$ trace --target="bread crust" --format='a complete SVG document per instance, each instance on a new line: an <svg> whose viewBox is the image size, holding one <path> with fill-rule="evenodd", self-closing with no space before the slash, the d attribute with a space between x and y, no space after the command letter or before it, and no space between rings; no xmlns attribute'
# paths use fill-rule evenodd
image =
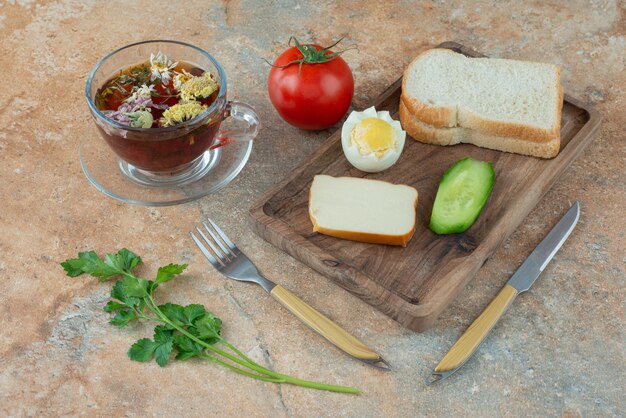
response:
<svg viewBox="0 0 626 418"><path fill-rule="evenodd" d="M341 230L337 230L321 227L317 222L314 215L312 214L310 205L311 199L311 188L309 191L309 217L313 226L313 232L315 232L343 239L368 243L389 245L406 247L406 246L414 234L416 227L416 218L413 219L413 227L408 233L399 235L387 235ZM413 208L416 209L418 204L419 194L416 189L416 196L413 204ZM406 186L409 187L414 188L410 186Z"/></svg>
<svg viewBox="0 0 626 418"><path fill-rule="evenodd" d="M457 135L459 128L435 128L422 122L412 113L401 99L399 106L399 111L400 121L403 128L408 134L416 140L426 143L445 146L457 144L461 142L461 138Z"/></svg>
<svg viewBox="0 0 626 418"><path fill-rule="evenodd" d="M402 97L405 101L407 106L415 116L426 123L430 124L437 127L451 127L456 126L457 117L456 108L440 107L428 105L404 92L407 92L406 84L411 67L420 59L435 50L453 54L457 53L447 49L439 49L436 48L424 51L418 55L406 68L403 73L402 84Z"/></svg>
<svg viewBox="0 0 626 418"><path fill-rule="evenodd" d="M462 143L472 144L481 147L502 151L543 158L552 158L559 154L560 148L560 135L547 142L533 142L518 138L504 137L489 135L471 129L463 128L436 128L426 124L414 117L401 100L399 111L401 124L408 134L416 140L425 143L444 146Z"/></svg>
<svg viewBox="0 0 626 418"><path fill-rule="evenodd" d="M560 134L561 124L561 115L563 103L563 91L560 81L560 68L556 66L557 75L556 80L557 98L555 104L555 111L557 115L555 125L550 128L545 128L512 122L498 121L486 118L462 108L440 107L427 104L410 95L406 87L407 76L411 69L412 65L425 55L434 51L446 51L446 53L456 54L458 53L445 49L438 49L434 48L421 53L408 65L403 74L402 89L402 100L413 115L421 121L436 128L464 127L473 129L486 134L504 137L514 137L535 142L550 142Z"/></svg>

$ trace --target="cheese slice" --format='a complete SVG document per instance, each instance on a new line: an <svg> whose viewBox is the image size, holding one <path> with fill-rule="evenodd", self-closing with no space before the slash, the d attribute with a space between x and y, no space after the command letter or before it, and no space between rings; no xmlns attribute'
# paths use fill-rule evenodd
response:
<svg viewBox="0 0 626 418"><path fill-rule="evenodd" d="M371 243L405 246L411 238L415 230L418 193L413 187L388 183L383 181L348 177L334 177L326 175L315 175L309 197L309 214L313 227L313 231L340 238Z"/></svg>

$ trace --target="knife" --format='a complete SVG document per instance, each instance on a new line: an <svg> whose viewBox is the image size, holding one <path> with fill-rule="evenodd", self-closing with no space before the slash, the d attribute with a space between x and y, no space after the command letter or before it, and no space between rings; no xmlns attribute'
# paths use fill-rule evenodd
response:
<svg viewBox="0 0 626 418"><path fill-rule="evenodd" d="M580 215L580 205L577 200L568 211L546 236L517 270L498 294L457 341L434 369L426 383L430 384L444 379L460 369L475 352L510 306L517 295L530 289L530 288L570 235L577 223Z"/></svg>

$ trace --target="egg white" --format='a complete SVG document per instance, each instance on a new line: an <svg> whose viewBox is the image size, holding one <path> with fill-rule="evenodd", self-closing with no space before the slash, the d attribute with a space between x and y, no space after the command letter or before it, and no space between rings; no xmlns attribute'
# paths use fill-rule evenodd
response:
<svg viewBox="0 0 626 418"><path fill-rule="evenodd" d="M356 168L362 171L373 173L382 171L390 167L398 161L405 143L406 133L402 128L400 122L392 119L388 111L381 111L377 112L373 106L360 112L354 111L348 116L343 125L341 135L343 151L348 161ZM355 126L361 121L368 118L377 118L389 123L392 127L395 133L396 148L388 150L380 159L373 153L365 155L361 155L357 146L351 142L351 133Z"/></svg>

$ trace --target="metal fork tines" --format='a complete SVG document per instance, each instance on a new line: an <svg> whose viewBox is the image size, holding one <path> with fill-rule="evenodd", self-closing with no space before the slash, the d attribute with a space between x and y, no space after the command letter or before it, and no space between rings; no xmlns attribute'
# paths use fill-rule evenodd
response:
<svg viewBox="0 0 626 418"><path fill-rule="evenodd" d="M210 263L220 272L229 278L240 281L253 282L259 284L275 299L305 324L339 348L348 354L362 361L384 369L389 369L388 365L380 355L371 349L331 320L310 306L286 289L263 277L252 262L228 237L212 220L208 218L208 223L202 222L204 228L196 227L197 234L190 232L191 237Z"/></svg>
<svg viewBox="0 0 626 418"><path fill-rule="evenodd" d="M233 280L252 282L259 284L268 292L272 291L276 284L262 276L252 262L228 237L211 219L207 219L211 227L205 222L201 222L204 228L211 238L207 237L201 228L196 227L196 230L205 243L209 246L212 251L209 251L199 238L192 232L189 233L196 244L205 256L216 269Z"/></svg>

